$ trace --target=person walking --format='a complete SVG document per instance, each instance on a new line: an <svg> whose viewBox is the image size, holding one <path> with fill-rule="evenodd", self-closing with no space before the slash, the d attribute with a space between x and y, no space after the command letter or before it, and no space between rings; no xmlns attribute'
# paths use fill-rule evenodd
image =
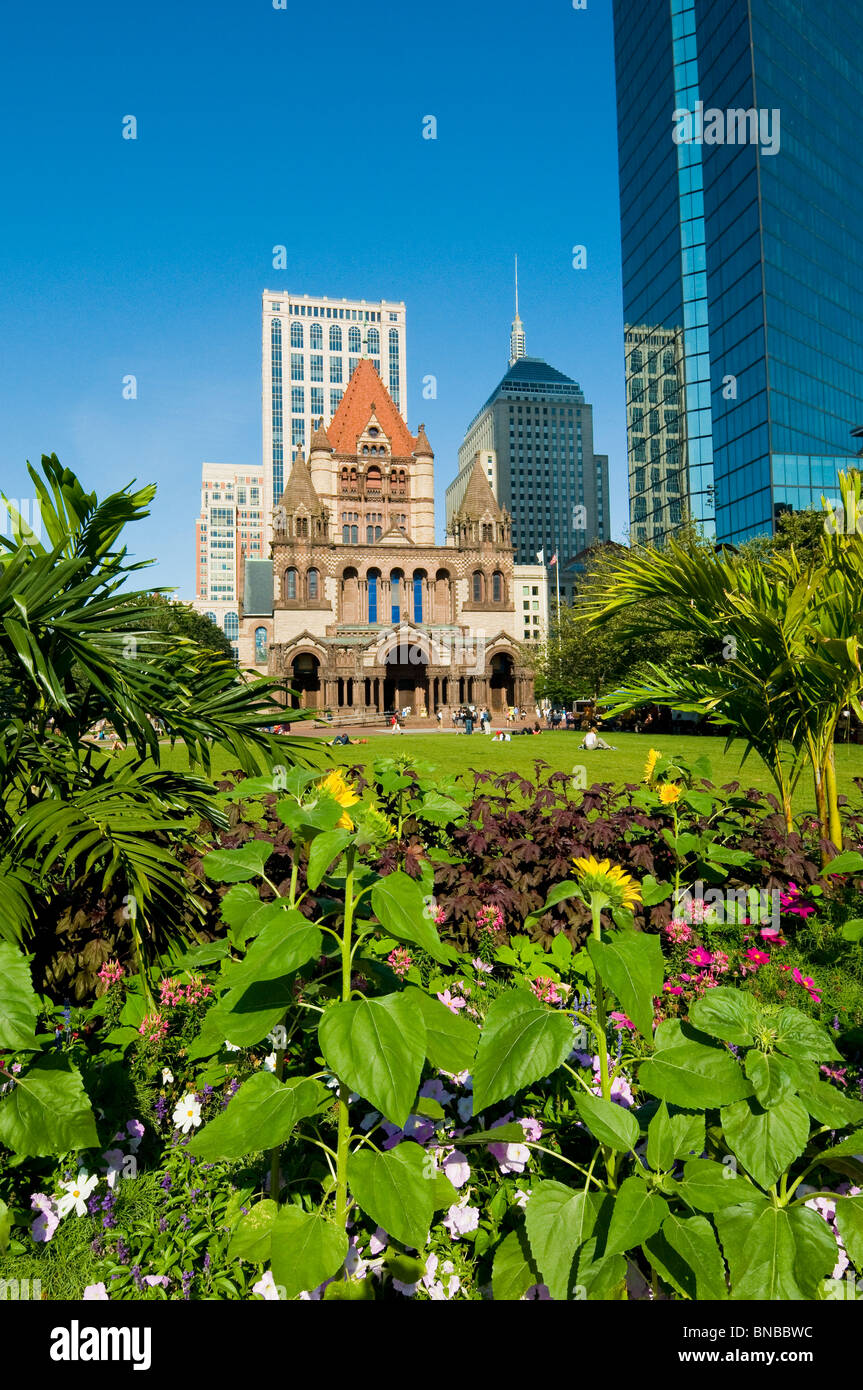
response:
<svg viewBox="0 0 863 1390"><path fill-rule="evenodd" d="M469 707L466 712L464 722L464 734L473 735L474 719L474 714L473 709Z"/></svg>

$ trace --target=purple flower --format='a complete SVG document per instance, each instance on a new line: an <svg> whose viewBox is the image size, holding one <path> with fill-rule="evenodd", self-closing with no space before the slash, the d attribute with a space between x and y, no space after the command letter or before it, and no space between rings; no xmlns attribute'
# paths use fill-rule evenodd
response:
<svg viewBox="0 0 863 1390"><path fill-rule="evenodd" d="M159 1229L160 1233L165 1233L168 1228L168 1223L167 1219L163 1217L159 1221Z"/></svg>
<svg viewBox="0 0 863 1390"><path fill-rule="evenodd" d="M166 1191L170 1190L172 1186L172 1181L170 1173L166 1172L163 1177L160 1183L161 1188Z"/></svg>
<svg viewBox="0 0 863 1390"><path fill-rule="evenodd" d="M190 1271L182 1273L182 1284L183 1298L188 1301L190 1297L190 1288L193 1278L193 1273Z"/></svg>
<svg viewBox="0 0 863 1390"><path fill-rule="evenodd" d="M117 1243L116 1252L118 1260L123 1264L128 1264L130 1259L130 1252L121 1236Z"/></svg>

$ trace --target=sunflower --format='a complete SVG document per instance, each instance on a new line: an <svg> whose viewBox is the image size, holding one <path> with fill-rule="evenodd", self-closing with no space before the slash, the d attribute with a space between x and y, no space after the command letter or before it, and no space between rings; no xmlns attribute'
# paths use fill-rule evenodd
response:
<svg viewBox="0 0 863 1390"><path fill-rule="evenodd" d="M659 797L662 804L667 806L676 804L679 800L682 793L682 789L678 784L672 783L664 783L659 791Z"/></svg>
<svg viewBox="0 0 863 1390"><path fill-rule="evenodd" d="M328 794L342 807L346 808L359 802L360 798L348 783L341 769L335 769L319 784L319 789ZM337 828L354 830L354 821L345 812L337 823Z"/></svg>
<svg viewBox="0 0 863 1390"><path fill-rule="evenodd" d="M653 749L649 750L645 766L642 780L648 784L652 782L655 768L662 756L660 751Z"/></svg>
<svg viewBox="0 0 863 1390"><path fill-rule="evenodd" d="M615 907L631 908L641 901L640 888L633 878L617 865L612 866L609 860L598 861L593 855L588 858L577 858L573 860L576 877L582 890L588 894L592 892L605 895L610 906Z"/></svg>

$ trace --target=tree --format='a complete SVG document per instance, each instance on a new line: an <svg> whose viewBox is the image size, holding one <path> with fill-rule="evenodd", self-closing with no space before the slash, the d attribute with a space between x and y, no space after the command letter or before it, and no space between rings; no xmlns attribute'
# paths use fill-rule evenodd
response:
<svg viewBox="0 0 863 1390"><path fill-rule="evenodd" d="M233 658L232 645L220 627L187 603L174 600L161 591L136 595L127 601L130 631L139 630L186 638L202 648L210 650L227 659Z"/></svg>
<svg viewBox="0 0 863 1390"><path fill-rule="evenodd" d="M273 697L278 683L240 677L232 662L177 631L161 631L165 607L149 593L124 591L128 576L151 562L129 562L120 538L125 527L145 517L156 488L124 489L100 500L53 456L42 458L42 477L27 464L40 504L44 546L7 500L14 535L0 539L0 935L14 941L30 938L38 910L58 896L95 884L125 898L139 964L154 943L169 936L190 897L174 847L194 840L201 819L224 829L228 822L208 775L214 746L229 748L239 768L250 774L303 757L308 741L277 742L267 729L280 714ZM129 747L123 760L104 756L89 733L103 719ZM154 720L159 721L170 744L186 748L188 772L165 769Z"/></svg>

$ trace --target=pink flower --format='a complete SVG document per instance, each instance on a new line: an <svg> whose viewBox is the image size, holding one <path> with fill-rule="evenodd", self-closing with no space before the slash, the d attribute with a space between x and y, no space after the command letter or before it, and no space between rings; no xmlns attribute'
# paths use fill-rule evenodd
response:
<svg viewBox="0 0 863 1390"><path fill-rule="evenodd" d="M692 938L692 928L682 919L672 919L666 927L665 930L670 940L676 944L683 944Z"/></svg>
<svg viewBox="0 0 863 1390"><path fill-rule="evenodd" d="M462 1235L466 1234L478 1228L480 1212L478 1207L469 1206L469 1193L467 1193L458 1204L450 1207L442 1223L453 1239L458 1239Z"/></svg>
<svg viewBox="0 0 863 1390"><path fill-rule="evenodd" d="M448 989L443 992L437 994L437 998L453 1013L458 1013L460 1009L465 1008L467 1000L460 996L453 996Z"/></svg>
<svg viewBox="0 0 863 1390"><path fill-rule="evenodd" d="M122 979L124 974L123 968L118 961L114 960L104 964L98 973L98 978L108 987Z"/></svg>
<svg viewBox="0 0 863 1390"><path fill-rule="evenodd" d="M213 988L210 984L203 981L200 977L192 976L189 983L181 994L185 999L188 1004L192 1005L196 1004L213 993Z"/></svg>
<svg viewBox="0 0 863 1390"><path fill-rule="evenodd" d="M467 1157L457 1149L453 1149L443 1160L443 1171L455 1188L461 1188L470 1179L470 1167Z"/></svg>
<svg viewBox="0 0 863 1390"><path fill-rule="evenodd" d="M553 981L544 977L537 977L530 983L530 988L540 1002L545 1002L554 1005L561 1003L561 996L558 991L557 987Z"/></svg>
<svg viewBox="0 0 863 1390"><path fill-rule="evenodd" d="M504 917L500 908L492 905L487 905L479 909L477 916L477 926L480 931L484 929L495 933L504 931Z"/></svg>
<svg viewBox="0 0 863 1390"><path fill-rule="evenodd" d="M405 948L400 947L394 949L387 958L387 962L393 971L398 977L403 979L407 974L413 963L409 951Z"/></svg>
<svg viewBox="0 0 863 1390"><path fill-rule="evenodd" d="M745 953L746 957L749 961L753 962L756 967L769 963L770 958L767 953L760 951L755 948L750 948Z"/></svg>
<svg viewBox="0 0 863 1390"><path fill-rule="evenodd" d="M701 967L707 967L711 965L714 959L713 955L703 947L697 947L690 950L687 958L690 964Z"/></svg>
<svg viewBox="0 0 863 1390"><path fill-rule="evenodd" d="M104 1281L86 1286L81 1297L83 1301L108 1301L109 1297Z"/></svg>
<svg viewBox="0 0 863 1390"><path fill-rule="evenodd" d="M679 985L673 985L669 982L665 982L663 987L665 991L673 995L678 996L683 993L683 987Z"/></svg>
<svg viewBox="0 0 863 1390"><path fill-rule="evenodd" d="M56 1203L53 1198L41 1193L36 1193L31 1196L31 1208L38 1213L30 1228L33 1240L38 1243L46 1243L51 1240L60 1220Z"/></svg>
<svg viewBox="0 0 863 1390"><path fill-rule="evenodd" d="M159 1286L168 1287L170 1283L169 1277L165 1275L145 1275L142 1281L149 1286Z"/></svg>
<svg viewBox="0 0 863 1390"><path fill-rule="evenodd" d="M492 973L494 966L484 962L478 958L473 958L471 963L478 972L486 974Z"/></svg>
<svg viewBox="0 0 863 1390"><path fill-rule="evenodd" d="M172 1007L184 1002L184 996L183 989L173 977L166 977L159 984L160 1004L164 1007Z"/></svg>
<svg viewBox="0 0 863 1390"><path fill-rule="evenodd" d="M542 1135L543 1131L543 1127L541 1122L533 1117L526 1117L518 1120L524 1131L526 1139L532 1142L538 1142Z"/></svg>
<svg viewBox="0 0 863 1390"><path fill-rule="evenodd" d="M444 924L446 920L446 913L445 909L441 907L435 912L434 919L435 924L439 926Z"/></svg>
<svg viewBox="0 0 863 1390"><path fill-rule="evenodd" d="M156 1011L143 1019L138 1031L147 1043L156 1043L161 1041L166 1037L168 1030L168 1022L162 1013Z"/></svg>
<svg viewBox="0 0 863 1390"><path fill-rule="evenodd" d="M623 1013L618 1011L614 1011L609 1014L609 1019L613 1022L615 1027L618 1031L627 1030L636 1031L635 1024Z"/></svg>

